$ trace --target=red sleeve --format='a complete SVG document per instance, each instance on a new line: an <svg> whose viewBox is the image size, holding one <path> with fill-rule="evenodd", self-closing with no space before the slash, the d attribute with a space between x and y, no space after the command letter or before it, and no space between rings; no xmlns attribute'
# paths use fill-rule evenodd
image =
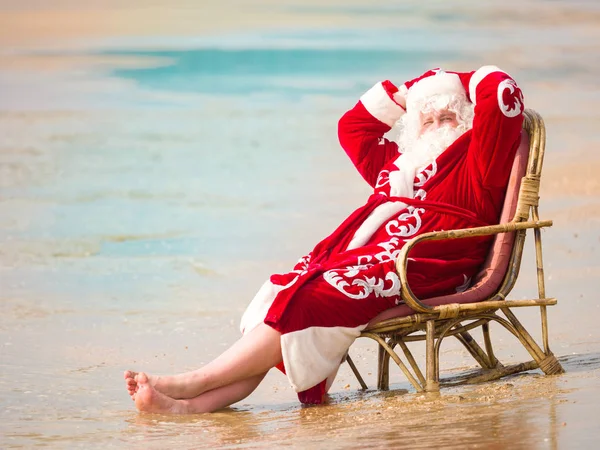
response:
<svg viewBox="0 0 600 450"><path fill-rule="evenodd" d="M469 164L480 174L482 185L488 188L505 188L516 149L519 143L523 120L524 105L522 92L513 79L506 73L494 66L484 66L468 77L460 76L465 85L468 78L468 84L467 88L471 100L475 105L475 114L472 135L472 139L468 152Z"/></svg>
<svg viewBox="0 0 600 450"><path fill-rule="evenodd" d="M338 134L340 143L361 175L374 188L379 173L384 166L393 156L398 154L398 145L382 137L391 129L391 127L404 113L403 100L398 93L398 89L390 81L385 81L376 85L364 94L354 108L345 113L340 120L338 126Z"/></svg>

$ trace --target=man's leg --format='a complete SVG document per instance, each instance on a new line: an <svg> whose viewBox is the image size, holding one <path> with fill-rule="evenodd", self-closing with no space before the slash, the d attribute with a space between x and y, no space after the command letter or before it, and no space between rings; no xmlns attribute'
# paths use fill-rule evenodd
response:
<svg viewBox="0 0 600 450"><path fill-rule="evenodd" d="M188 414L213 412L224 408L245 398L252 393L264 378L266 373L261 374L221 387L205 392L196 397L191 399L177 400L167 396L157 391L153 386L149 384L146 375L141 372L138 377L139 383L138 390L135 396L136 407L143 412L170 414Z"/></svg>
<svg viewBox="0 0 600 450"><path fill-rule="evenodd" d="M200 369L194 371L176 375L155 377L129 371L125 372L126 386L131 396L136 400L142 383L148 387L154 387L156 391L174 399L193 399L204 393L221 387L226 386L264 374L282 360L280 338L281 334L269 326L263 323L245 335L221 355ZM141 374L145 381L140 380Z"/></svg>

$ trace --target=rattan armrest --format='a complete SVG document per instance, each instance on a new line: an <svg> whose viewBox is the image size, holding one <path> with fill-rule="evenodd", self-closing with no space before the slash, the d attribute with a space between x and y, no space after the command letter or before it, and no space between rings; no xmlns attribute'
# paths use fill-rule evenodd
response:
<svg viewBox="0 0 600 450"><path fill-rule="evenodd" d="M396 261L396 271L400 279L401 285L401 292L402 298L407 305L417 312L424 313L439 313L436 307L426 305L417 298L412 291L408 283L407 275L408 253L414 246L423 241L436 240L457 239L480 236L493 235L508 232L533 228L540 228L552 226L552 220L544 221L512 222L502 224L472 228L430 232L417 236L406 242L401 251Z"/></svg>

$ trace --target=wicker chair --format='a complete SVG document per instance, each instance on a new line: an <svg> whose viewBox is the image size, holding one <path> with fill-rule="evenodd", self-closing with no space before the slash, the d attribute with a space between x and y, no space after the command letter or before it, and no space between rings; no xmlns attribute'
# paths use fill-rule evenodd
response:
<svg viewBox="0 0 600 450"><path fill-rule="evenodd" d="M542 118L533 110L526 110L521 142L514 161L500 224L484 227L427 233L417 236L406 243L396 262L396 269L402 284L402 296L405 304L386 311L373 319L360 335L378 341L378 388L386 391L389 387L389 361L391 357L418 392L439 390L439 352L441 343L446 336L453 336L459 340L482 368L478 373L469 373L452 381L444 380L442 384L474 383L493 380L509 375L538 368L547 374L563 373L563 369L549 347L546 307L557 303L555 298L546 298L545 291L540 228L552 226L552 221L540 221L538 214L539 186L545 146L545 128ZM462 293L422 300L415 298L407 282L407 260L410 250L424 240L458 239L484 235L495 235L488 257L472 286ZM519 271L527 229L533 229L537 264L538 299L506 300L516 281ZM517 338L533 358L528 362L506 366L500 363L494 355L489 328L490 321L497 322ZM514 307L540 307L543 351L512 312ZM426 341L426 373L424 377L406 342ZM368 388L349 355L346 359L363 389ZM470 330L482 328L484 344L482 348L471 335ZM401 348L407 360L408 367L395 351L395 347Z"/></svg>

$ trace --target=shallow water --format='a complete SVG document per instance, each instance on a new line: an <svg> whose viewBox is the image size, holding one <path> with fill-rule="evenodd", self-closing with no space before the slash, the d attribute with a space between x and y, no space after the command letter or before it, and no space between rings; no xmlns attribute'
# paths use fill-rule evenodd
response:
<svg viewBox="0 0 600 450"><path fill-rule="evenodd" d="M596 177L598 134L598 9L595 2L519 2L519 9L478 5L472 11L464 1L457 10L438 4L394 3L374 7L355 2L288 2L274 6L266 0L247 12L256 25L199 25L195 34L179 24L173 4L162 28L153 28L152 8L141 16L135 32L125 33L119 24L133 17L129 9L109 5L97 12L66 2L49 26L71 11L115 25L75 39L24 36L22 47L12 35L0 56L0 446L187 448L324 447L445 447L590 448L598 439L600 336L594 321L598 310L600 191ZM545 115L549 137L541 216L555 219L555 227L544 233L548 295L559 298L559 305L550 309L551 343L568 373L559 377L543 377L536 373L484 385L442 390L441 396L418 396L397 370L392 373L392 393L361 392L348 367L342 367L329 406L301 408L283 375L273 372L252 396L228 411L185 419L137 414L123 388L122 371L133 367L164 374L193 369L213 358L238 337L237 324L245 305L268 274L285 270L365 199L369 191L341 152L336 137L336 120L369 87L383 77L401 81L434 66L469 69L492 62L508 70L522 85L529 105ZM375 347L360 341L351 352L371 388L375 385ZM456 373L449 368L473 368L472 362L454 343L443 346L443 376ZM514 299L535 293L534 261L528 252ZM508 361L524 361L528 356L499 330L498 355ZM290 26L277 28L259 21L264 7ZM536 328L538 317L523 310L523 322ZM30 0L30 13L51 14ZM12 13L14 7L0 9L0 18Z"/></svg>

